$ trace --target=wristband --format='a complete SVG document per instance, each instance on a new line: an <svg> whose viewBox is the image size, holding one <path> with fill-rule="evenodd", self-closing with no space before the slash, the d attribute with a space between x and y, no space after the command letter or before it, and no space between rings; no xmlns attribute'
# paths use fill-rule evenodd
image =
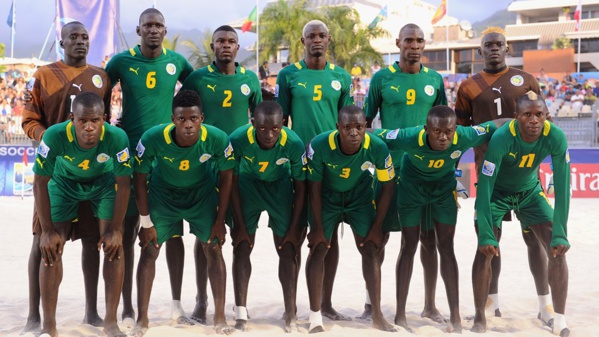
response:
<svg viewBox="0 0 599 337"><path fill-rule="evenodd" d="M141 227L146 229L150 228L154 226L149 215L140 215L140 223Z"/></svg>

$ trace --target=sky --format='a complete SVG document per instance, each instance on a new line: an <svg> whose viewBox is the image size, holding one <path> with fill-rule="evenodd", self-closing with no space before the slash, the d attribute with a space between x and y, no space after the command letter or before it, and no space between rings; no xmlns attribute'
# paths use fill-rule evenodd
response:
<svg viewBox="0 0 599 337"><path fill-rule="evenodd" d="M167 27L173 31L193 29L203 30L207 28L214 29L221 25L230 23L241 18L247 17L257 2L250 0L120 0L121 10L121 28L124 33L134 32L141 12L155 3L157 8L162 11L165 17ZM17 34L15 38L15 57L28 57L32 55L20 55L18 51L19 41L25 41L29 44L35 43L41 47L54 19L55 7L55 0L16 0L17 6ZM498 10L507 8L511 0L496 0L492 1L470 0L448 0L449 15L474 22L482 20L489 16ZM5 55L10 55L10 29L6 22L12 0L0 0L0 42L4 43L6 47ZM250 33L245 33L248 37L240 36L241 42L254 39L249 37ZM427 0L430 4L438 5L442 0ZM259 0L259 8L262 9L266 4L266 0Z"/></svg>

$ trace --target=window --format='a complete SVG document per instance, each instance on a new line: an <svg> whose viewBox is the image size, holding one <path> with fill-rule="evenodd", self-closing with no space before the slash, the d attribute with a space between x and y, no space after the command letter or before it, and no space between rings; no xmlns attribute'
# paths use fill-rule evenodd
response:
<svg viewBox="0 0 599 337"><path fill-rule="evenodd" d="M526 41L513 41L508 43L509 49L508 55L512 57L522 57L523 55L523 51L526 50L537 50L538 48L538 40L528 40Z"/></svg>

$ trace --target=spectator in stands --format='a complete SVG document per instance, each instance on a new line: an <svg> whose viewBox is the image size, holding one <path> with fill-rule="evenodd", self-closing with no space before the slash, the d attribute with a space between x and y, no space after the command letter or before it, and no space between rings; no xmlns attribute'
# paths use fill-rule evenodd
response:
<svg viewBox="0 0 599 337"><path fill-rule="evenodd" d="M372 67L371 65L371 76L372 76L382 68L379 65L378 61L375 61L373 65Z"/></svg>
<svg viewBox="0 0 599 337"><path fill-rule="evenodd" d="M366 96L366 91L362 88L361 84L357 84L357 85L353 93L355 99L356 96L361 97L359 96L363 97Z"/></svg>
<svg viewBox="0 0 599 337"><path fill-rule="evenodd" d="M360 66L359 66L355 62L350 72L350 75L353 77L360 77L358 76L362 75L362 70Z"/></svg>
<svg viewBox="0 0 599 337"><path fill-rule="evenodd" d="M597 98L593 93L593 91L589 90L587 90L584 97L583 104L591 106L595 104L597 100Z"/></svg>
<svg viewBox="0 0 599 337"><path fill-rule="evenodd" d="M581 111L582 109L584 98L584 97L580 90L575 90L575 94L571 96L572 107L574 111Z"/></svg>
<svg viewBox="0 0 599 337"><path fill-rule="evenodd" d="M592 90L594 95L597 97L599 97L599 83L597 82L595 82L595 86L593 90Z"/></svg>
<svg viewBox="0 0 599 337"><path fill-rule="evenodd" d="M12 114L12 109L10 105L7 100L8 99L2 99L0 106L0 111L3 117L4 116L11 116Z"/></svg>
<svg viewBox="0 0 599 337"><path fill-rule="evenodd" d="M575 96L575 90L574 90L572 85L570 85L569 84L567 92L566 90L564 94L564 99L566 102L570 102L573 96L574 94Z"/></svg>
<svg viewBox="0 0 599 337"><path fill-rule="evenodd" d="M545 74L544 69L545 68L541 68L538 78L539 82L545 84L549 82L549 77Z"/></svg>
<svg viewBox="0 0 599 337"><path fill-rule="evenodd" d="M566 74L563 79L563 83L564 81L566 85L568 85L572 84L573 80L572 76L570 71L566 71Z"/></svg>
<svg viewBox="0 0 599 337"><path fill-rule="evenodd" d="M5 131L6 141L7 143L11 143L12 141L13 136L17 133L20 126L17 125L14 120L10 120L8 123L8 125Z"/></svg>
<svg viewBox="0 0 599 337"><path fill-rule="evenodd" d="M572 87L576 90L580 90L582 88L582 84L578 82L579 81L575 78L573 78L572 83Z"/></svg>
<svg viewBox="0 0 599 337"><path fill-rule="evenodd" d="M261 83L261 84L263 87L267 84L267 80L270 75L270 72L268 66L268 62L266 61L265 60L261 66L260 65L259 72L259 76Z"/></svg>

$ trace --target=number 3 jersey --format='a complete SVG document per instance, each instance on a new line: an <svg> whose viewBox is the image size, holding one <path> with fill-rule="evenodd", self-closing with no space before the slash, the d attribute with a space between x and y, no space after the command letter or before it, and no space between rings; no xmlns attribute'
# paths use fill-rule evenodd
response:
<svg viewBox="0 0 599 337"><path fill-rule="evenodd" d="M47 129L38 148L34 170L37 175L60 177L79 182L89 182L102 175L114 171L114 176L130 176L132 172L127 136L123 130L105 123L102 127L98 144L90 149L85 149L79 146L76 135L75 127L72 121L68 121L56 124Z"/></svg>
<svg viewBox="0 0 599 337"><path fill-rule="evenodd" d="M151 172L150 183L166 188L194 188L206 183L215 184L212 162L219 171L233 169L235 165L233 150L226 133L210 125L201 125L198 141L194 145L187 147L180 147L174 142L175 124L157 125L144 133L136 148L135 163L135 172L144 173Z"/></svg>

